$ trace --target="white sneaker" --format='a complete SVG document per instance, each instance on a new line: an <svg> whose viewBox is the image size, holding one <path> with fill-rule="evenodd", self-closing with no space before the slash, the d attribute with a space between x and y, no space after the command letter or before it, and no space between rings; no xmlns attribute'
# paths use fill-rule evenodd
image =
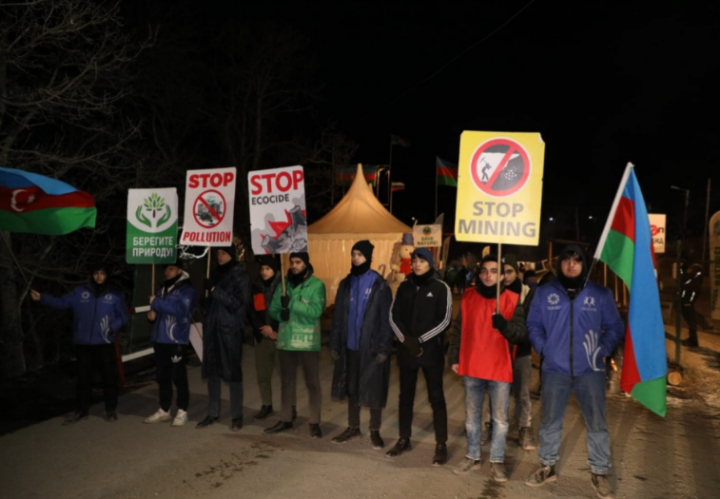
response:
<svg viewBox="0 0 720 499"><path fill-rule="evenodd" d="M158 411L144 420L143 423L149 424L167 421L171 419L170 413L159 409Z"/></svg>
<svg viewBox="0 0 720 499"><path fill-rule="evenodd" d="M173 421L171 426L175 427L182 426L186 423L188 422L188 417L187 412L181 409L179 409L176 416Z"/></svg>

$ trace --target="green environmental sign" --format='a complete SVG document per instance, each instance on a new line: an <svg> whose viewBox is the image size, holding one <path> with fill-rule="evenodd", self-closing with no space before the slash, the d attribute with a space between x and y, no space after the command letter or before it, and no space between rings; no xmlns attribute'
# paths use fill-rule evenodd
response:
<svg viewBox="0 0 720 499"><path fill-rule="evenodd" d="M175 263L177 258L178 200L176 188L161 188L159 189L129 189L128 194L126 260L128 264L158 264Z"/></svg>

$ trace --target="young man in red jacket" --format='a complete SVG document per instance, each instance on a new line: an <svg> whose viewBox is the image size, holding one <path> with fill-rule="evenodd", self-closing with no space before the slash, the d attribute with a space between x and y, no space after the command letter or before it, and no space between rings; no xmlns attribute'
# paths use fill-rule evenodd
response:
<svg viewBox="0 0 720 499"><path fill-rule="evenodd" d="M453 327L448 355L451 369L463 377L466 396L467 455L454 471L457 474L464 474L481 466L481 418L485 388L489 390L492 424L492 436L490 457L492 478L497 482L505 482L508 478L504 463L505 449L508 430L508 412L510 393L513 377L513 358L516 344L527 338L523 308L518 294L500 286L500 313L497 313L497 296L498 264L496 255L487 255L481 262L477 287L464 292L461 307Z"/></svg>

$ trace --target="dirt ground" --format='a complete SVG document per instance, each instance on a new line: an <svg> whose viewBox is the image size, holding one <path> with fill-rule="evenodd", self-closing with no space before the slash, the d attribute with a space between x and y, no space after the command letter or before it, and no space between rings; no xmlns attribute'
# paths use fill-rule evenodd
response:
<svg viewBox="0 0 720 499"><path fill-rule="evenodd" d="M238 433L229 432L228 393L224 388L221 422L199 431L194 424L205 416L207 392L198 367L189 368L191 395L190 424L176 429L167 424L145 425L141 421L157 409L157 389L154 383L121 396L118 423L106 423L102 418L102 403L92 406L90 419L70 427L62 427L59 416L30 425L28 420L0 438L0 499L218 498L454 498L458 499L575 498L595 498L589 479L584 422L574 398L569 405L565 421L558 482L535 490L523 484L537 464L537 451L522 451L517 444L517 426L511 423L506 455L511 480L501 485L489 479L489 463L484 462L481 469L461 477L453 474L452 467L464 457L464 394L461 381L448 367L444 378L449 421L449 464L443 467L431 467L434 442L431 412L422 375L418 384L411 451L394 460L371 448L367 429L368 411L362 410L362 438L343 445L333 444L330 439L346 427L346 404L329 398L333 361L324 347L321 357L321 383L323 387L323 439L310 440L307 422L307 394L301 380L298 387L298 419L293 430L276 435L265 435L262 429L277 422L273 415L262 423L251 419L261 404L256 384L253 347L244 348L245 427ZM660 418L620 392L608 396L607 407L613 466L610 477L620 499L713 498L720 497L720 335L700 332L701 349L682 348L683 385L669 391L667 418ZM381 432L389 449L398 434L398 372L393 360L390 392ZM533 425L536 433L542 416L537 391L533 392ZM666 325L668 357L675 359L674 329ZM279 410L279 376L275 373L274 399ZM533 387L538 387L538 371L533 372ZM483 446L483 459L487 460L489 448Z"/></svg>

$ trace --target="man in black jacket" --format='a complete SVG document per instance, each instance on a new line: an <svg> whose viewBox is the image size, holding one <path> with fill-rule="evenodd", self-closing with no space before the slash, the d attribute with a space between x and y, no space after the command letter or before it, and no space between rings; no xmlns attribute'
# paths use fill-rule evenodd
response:
<svg viewBox="0 0 720 499"><path fill-rule="evenodd" d="M399 425L400 437L395 446L387 453L387 457L395 457L410 449L411 428L418 370L422 369L428 391L428 398L432 409L436 443L433 465L440 466L447 462L447 413L443 389L444 353L443 334L450 324L452 313L452 298L450 288L440 280L436 279L433 267L434 261L431 252L425 248L418 248L412 254L412 272L399 287L392 305L390 319L391 325L400 343L398 351L398 363L400 370Z"/></svg>
<svg viewBox="0 0 720 499"><path fill-rule="evenodd" d="M278 336L278 322L270 318L269 308L273 295L281 277L280 272L280 265L277 259L270 255L263 255L258 258L260 266L258 278L253 282L251 292L253 300L249 310L249 319L253 327L255 342L255 353L257 380L261 396L262 406L259 412L255 415L254 419L263 420L273 413L272 396L272 376L278 357L276 343Z"/></svg>
<svg viewBox="0 0 720 499"><path fill-rule="evenodd" d="M393 334L389 321L389 313L393 296L386 281L376 272L370 268L374 246L367 240L357 242L351 249L351 274L341 281L336 297L330 341L331 355L336 361L332 384L332 397L340 399L348 398L348 429L332 439L332 443L344 443L360 435L360 406L369 407L371 443L374 449L384 448L384 443L379 433L382 411L386 404L389 384L390 366L388 358L391 351Z"/></svg>

